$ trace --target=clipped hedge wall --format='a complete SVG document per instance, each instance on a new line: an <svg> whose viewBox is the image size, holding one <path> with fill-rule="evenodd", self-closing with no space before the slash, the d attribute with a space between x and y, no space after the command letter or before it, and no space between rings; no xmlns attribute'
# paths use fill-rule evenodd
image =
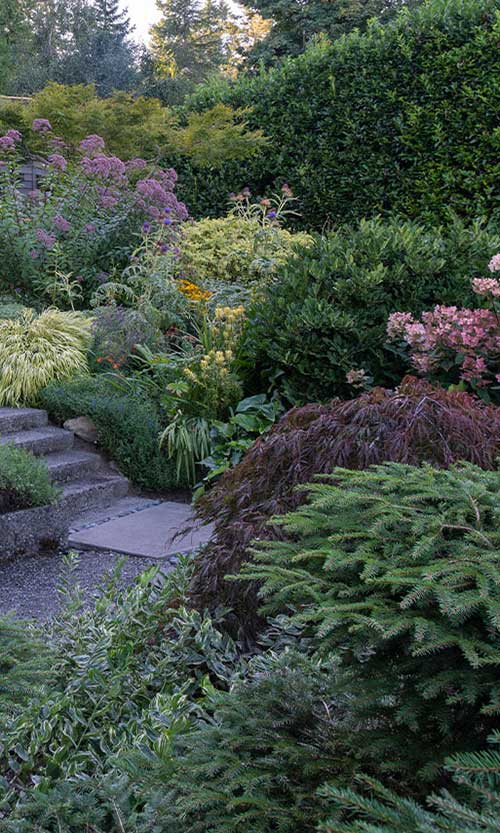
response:
<svg viewBox="0 0 500 833"><path fill-rule="evenodd" d="M496 0L430 0L416 10L404 11L392 24L374 24L366 34L355 32L331 44L321 44L267 72L224 84L219 81L202 86L188 102L189 108L202 111L220 101L238 108L252 108L247 115L249 128L262 128L271 141L264 151L251 161L227 163L218 169L199 169L177 159L179 173L179 198L186 201L194 216L215 215L225 207L228 193L248 184L258 194L270 189L275 178L288 182L301 198L304 226L321 229L326 221L339 222L392 210L414 217L442 218L449 208L462 215L475 216L499 209L499 137L497 115L500 105L500 17Z"/></svg>

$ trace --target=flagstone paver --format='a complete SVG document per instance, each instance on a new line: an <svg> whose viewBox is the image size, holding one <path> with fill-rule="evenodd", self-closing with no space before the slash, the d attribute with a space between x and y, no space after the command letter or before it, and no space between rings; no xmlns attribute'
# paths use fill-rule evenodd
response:
<svg viewBox="0 0 500 833"><path fill-rule="evenodd" d="M101 550L156 559L166 559L179 553L193 550L206 543L210 538L213 529L209 526L195 526L193 511L189 504L164 501L136 509L99 522L93 525L84 525L70 533L69 546L81 549Z"/></svg>

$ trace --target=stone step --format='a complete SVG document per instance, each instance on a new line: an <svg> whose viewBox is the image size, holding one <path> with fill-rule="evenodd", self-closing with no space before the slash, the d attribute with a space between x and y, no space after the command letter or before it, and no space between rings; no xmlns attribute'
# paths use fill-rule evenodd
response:
<svg viewBox="0 0 500 833"><path fill-rule="evenodd" d="M60 504L63 509L70 509L74 516L96 507L104 507L113 503L127 494L129 487L128 480L120 475L104 476L94 475L87 478L71 482L65 485L60 500Z"/></svg>
<svg viewBox="0 0 500 833"><path fill-rule="evenodd" d="M70 451L58 452L48 454L45 458L52 481L56 483L65 483L69 481L82 479L98 471L101 466L102 461L98 454L90 453L85 451L69 450Z"/></svg>
<svg viewBox="0 0 500 833"><path fill-rule="evenodd" d="M46 426L48 422L48 416L46 411L32 408L16 408L0 407L0 435L9 434L35 428Z"/></svg>
<svg viewBox="0 0 500 833"><path fill-rule="evenodd" d="M2 434L0 437L0 444L11 444L15 446L23 448L35 455L42 455L56 452L69 450L73 446L74 436L72 432L56 427L48 426L28 430Z"/></svg>

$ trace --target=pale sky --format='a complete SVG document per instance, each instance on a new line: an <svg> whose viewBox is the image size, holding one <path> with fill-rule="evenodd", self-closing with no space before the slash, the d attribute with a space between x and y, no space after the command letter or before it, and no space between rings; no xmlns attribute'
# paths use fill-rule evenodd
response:
<svg viewBox="0 0 500 833"><path fill-rule="evenodd" d="M130 18L135 27L135 37L139 40L147 40L149 27L158 19L159 14L156 5L156 0L121 0L121 4L122 8L128 8Z"/></svg>
<svg viewBox="0 0 500 833"><path fill-rule="evenodd" d="M129 16L135 27L135 39L142 41L147 40L150 26L158 19L159 13L156 4L156 0L120 0L120 4L122 8L128 8ZM233 0L229 0L230 6L237 8L237 3Z"/></svg>

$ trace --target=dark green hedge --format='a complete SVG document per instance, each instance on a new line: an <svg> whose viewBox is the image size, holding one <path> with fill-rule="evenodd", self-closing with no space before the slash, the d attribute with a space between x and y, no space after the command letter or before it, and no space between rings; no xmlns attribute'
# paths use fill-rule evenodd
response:
<svg viewBox="0 0 500 833"><path fill-rule="evenodd" d="M326 221L341 222L392 210L414 217L443 218L448 208L468 217L500 210L498 183L499 176L500 40L500 18L497 0L431 0L416 10L402 13L392 24L374 24L366 34L355 32L333 43L315 46L300 57L286 60L280 67L252 78L243 76L235 82L205 84L189 100L190 109L202 110L221 100L233 106L253 108L247 117L250 128L262 128L270 139L269 147L253 161L228 163L220 169L196 169L181 160L175 160L179 171L179 196L187 202L194 216L217 214L224 208L228 193L247 185L261 195L276 179L289 182L302 201L303 222L306 227L321 228Z"/></svg>

